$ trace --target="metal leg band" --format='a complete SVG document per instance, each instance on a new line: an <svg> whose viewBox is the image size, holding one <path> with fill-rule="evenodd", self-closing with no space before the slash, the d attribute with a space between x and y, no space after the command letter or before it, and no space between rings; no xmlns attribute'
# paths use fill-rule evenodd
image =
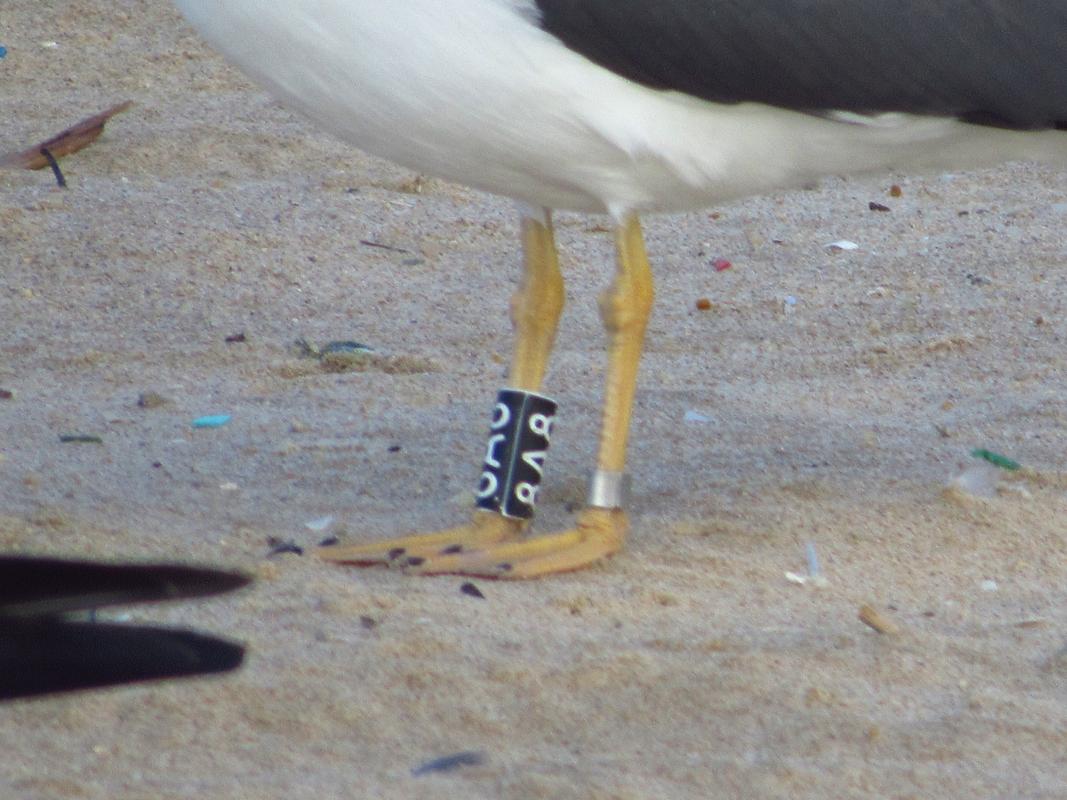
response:
<svg viewBox="0 0 1067 800"><path fill-rule="evenodd" d="M624 508L628 503L630 494L631 480L629 473L601 470L597 469L591 476L588 498L588 505L592 507L611 509L617 509Z"/></svg>
<svg viewBox="0 0 1067 800"><path fill-rule="evenodd" d="M518 389L501 389L497 398L483 468L476 495L476 507L497 512L507 517L527 519L533 516L557 408L556 402L542 395Z"/></svg>

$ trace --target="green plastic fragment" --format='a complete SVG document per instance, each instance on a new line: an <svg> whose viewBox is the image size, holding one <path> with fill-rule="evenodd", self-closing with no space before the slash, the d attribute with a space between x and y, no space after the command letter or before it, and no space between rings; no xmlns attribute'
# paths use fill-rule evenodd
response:
<svg viewBox="0 0 1067 800"><path fill-rule="evenodd" d="M1019 463L1005 456L983 448L977 448L971 451L971 456L982 459L1000 468L1011 471L1019 470L1021 466Z"/></svg>
<svg viewBox="0 0 1067 800"><path fill-rule="evenodd" d="M66 434L58 436L61 443L79 443L100 444L104 443L101 437L95 435L75 434Z"/></svg>
<svg viewBox="0 0 1067 800"><path fill-rule="evenodd" d="M343 341L332 341L327 343L320 348L323 355L339 353L343 354L356 353L373 353L374 349L367 345L359 342L348 340Z"/></svg>

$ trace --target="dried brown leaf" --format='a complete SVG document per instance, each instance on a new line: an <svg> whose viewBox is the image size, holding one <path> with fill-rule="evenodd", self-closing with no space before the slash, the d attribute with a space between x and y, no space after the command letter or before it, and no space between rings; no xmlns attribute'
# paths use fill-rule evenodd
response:
<svg viewBox="0 0 1067 800"><path fill-rule="evenodd" d="M37 170L50 166L49 161L43 153L46 149L56 159L77 152L90 144L99 137L110 118L126 110L132 105L132 101L126 101L93 116L87 118L68 128L51 138L23 151L0 156L0 166Z"/></svg>

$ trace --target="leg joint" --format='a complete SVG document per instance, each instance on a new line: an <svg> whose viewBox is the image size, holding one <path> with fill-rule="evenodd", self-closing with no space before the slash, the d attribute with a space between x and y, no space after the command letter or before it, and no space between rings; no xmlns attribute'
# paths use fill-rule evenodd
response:
<svg viewBox="0 0 1067 800"><path fill-rule="evenodd" d="M612 332L644 326L651 312L654 299L654 292L651 279L641 280L633 275L619 277L613 285L600 296L599 301L600 314L605 328Z"/></svg>

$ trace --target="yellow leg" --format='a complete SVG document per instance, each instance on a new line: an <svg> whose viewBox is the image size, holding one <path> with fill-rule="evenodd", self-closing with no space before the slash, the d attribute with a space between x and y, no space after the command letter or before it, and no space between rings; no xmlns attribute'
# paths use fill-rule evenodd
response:
<svg viewBox="0 0 1067 800"><path fill-rule="evenodd" d="M402 538L367 546L320 549L323 558L353 563L388 562L422 574L456 573L501 578L527 578L580 569L621 549L629 522L622 508L593 505L582 511L573 530L519 540L520 522L485 512L476 513L471 525L435 534ZM601 315L609 338L608 364L598 466L600 476L620 476L624 470L630 419L644 334L653 299L652 278L637 217L629 217L616 231L618 266L615 282L600 300ZM522 227L527 266L523 285L513 301L512 316L518 333L512 370L512 386L536 392L544 374L563 300L562 288L550 226L527 220Z"/></svg>
<svg viewBox="0 0 1067 800"><path fill-rule="evenodd" d="M630 216L616 231L618 269L615 283L600 299L601 314L609 339L608 363L598 465L598 471L617 476L624 472L629 427L638 368L646 326L653 302L653 283L638 219ZM616 552L622 547L628 527L628 518L621 508L589 506L582 511L573 530L472 550L441 555L409 564L408 569L422 573L459 573L518 579L580 569Z"/></svg>
<svg viewBox="0 0 1067 800"><path fill-rule="evenodd" d="M653 280L645 249L639 220L632 216L616 230L618 269L615 285L600 297L600 309L603 322L609 336L608 372L606 377L604 409L598 463L599 469L611 472L623 472L625 465L629 428L640 357L643 349L645 331L654 300Z"/></svg>
<svg viewBox="0 0 1067 800"><path fill-rule="evenodd" d="M554 343L559 319L565 302L563 277L558 264L558 256L549 212L544 210L544 221L523 217L521 232L524 256L524 270L522 283L511 299L511 317L515 333L515 339L509 376L511 387L536 392L540 389Z"/></svg>
<svg viewBox="0 0 1067 800"><path fill-rule="evenodd" d="M554 342L558 322L564 303L564 289L549 211L544 209L543 218L523 217L521 226L524 260L522 283L511 299L511 317L516 332L509 381L511 387L531 391L539 391ZM489 512L476 511L468 524L430 534L420 534L358 545L320 548L316 554L325 560L363 565L380 564L405 565L409 562L428 559L440 554L483 548L495 543L516 539L524 523Z"/></svg>

